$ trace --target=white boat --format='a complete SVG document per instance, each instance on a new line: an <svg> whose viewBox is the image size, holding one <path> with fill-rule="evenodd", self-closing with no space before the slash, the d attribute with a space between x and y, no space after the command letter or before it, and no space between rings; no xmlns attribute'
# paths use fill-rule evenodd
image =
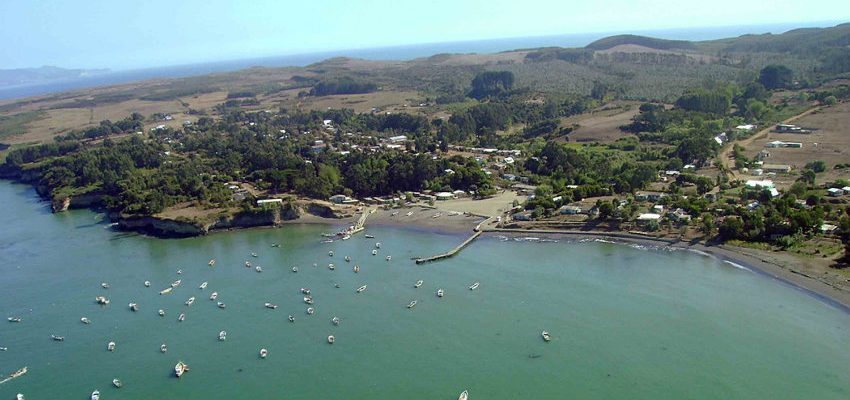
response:
<svg viewBox="0 0 850 400"><path fill-rule="evenodd" d="M165 316L165 311L163 309L159 309L158 311L158 315L161 316Z"/></svg>
<svg viewBox="0 0 850 400"><path fill-rule="evenodd" d="M359 273L360 269L359 265L355 265L353 268L353 272L358 273Z"/></svg>
<svg viewBox="0 0 850 400"><path fill-rule="evenodd" d="M166 344L162 344L160 347L161 354L162 353L166 353L167 351L167 346Z"/></svg>
<svg viewBox="0 0 850 400"><path fill-rule="evenodd" d="M225 303L221 302L217 302L217 306L222 309L226 308L226 307Z"/></svg>
<svg viewBox="0 0 850 400"><path fill-rule="evenodd" d="M328 268L331 270L335 270L335 265L332 263L328 265Z"/></svg>
<svg viewBox="0 0 850 400"><path fill-rule="evenodd" d="M132 302L128 304L129 309L135 312L136 310L137 312L139 308L137 304Z"/></svg>
<svg viewBox="0 0 850 400"><path fill-rule="evenodd" d="M279 248L280 246L280 244L276 243L274 243L270 246L274 248Z"/></svg>
<svg viewBox="0 0 850 400"><path fill-rule="evenodd" d="M185 302L186 306L191 306L194 302L196 297L192 296Z"/></svg>
<svg viewBox="0 0 850 400"><path fill-rule="evenodd" d="M118 379L116 378L112 380L113 385L117 388L121 388L123 385L123 383Z"/></svg>
<svg viewBox="0 0 850 400"><path fill-rule="evenodd" d="M226 331L220 331L219 335L218 336L218 340L223 341L227 340L226 339L226 335L227 335Z"/></svg>
<svg viewBox="0 0 850 400"><path fill-rule="evenodd" d="M419 280L415 283L414 287L417 288L421 287L423 284L424 283L423 280Z"/></svg>
<svg viewBox="0 0 850 400"><path fill-rule="evenodd" d="M115 350L116 344L115 342L111 341L110 341L107 346L107 350L111 352Z"/></svg>
<svg viewBox="0 0 850 400"><path fill-rule="evenodd" d="M290 315L289 314L288 319L290 322L294 322L295 320L294 316Z"/></svg>
<svg viewBox="0 0 850 400"><path fill-rule="evenodd" d="M375 245L376 248L381 248L381 243L379 242L378 241Z"/></svg>
<svg viewBox="0 0 850 400"><path fill-rule="evenodd" d="M97 303L102 305L106 305L110 303L109 299L104 296L97 296L95 299ZM15 322L20 322L18 321L17 321Z"/></svg>
<svg viewBox="0 0 850 400"><path fill-rule="evenodd" d="M459 395L458 400L468 400L468 392L469 391L465 390Z"/></svg>
<svg viewBox="0 0 850 400"><path fill-rule="evenodd" d="M326 239L321 241L323 242L321 243L331 243L335 242L331 239Z"/></svg>
<svg viewBox="0 0 850 400"><path fill-rule="evenodd" d="M203 282L199 287L199 289L203 289L202 290L207 288L208 284L208 282Z"/></svg>
<svg viewBox="0 0 850 400"><path fill-rule="evenodd" d="M51 335L51 339L55 341L63 341L66 339L62 336L54 335Z"/></svg>
<svg viewBox="0 0 850 400"><path fill-rule="evenodd" d="M311 293L310 289L308 288L301 288L301 293L303 294L310 295Z"/></svg>
<svg viewBox="0 0 850 400"><path fill-rule="evenodd" d="M96 390L92 392L91 397L90 395L91 400L99 400L100 398L100 394L99 390Z"/></svg>
<svg viewBox="0 0 850 400"><path fill-rule="evenodd" d="M335 325L339 325L340 323L340 319L338 317L334 316L331 321Z"/></svg>
<svg viewBox="0 0 850 400"><path fill-rule="evenodd" d="M86 324L90 324L91 322L87 317L83 317L79 320L83 323Z"/></svg>
<svg viewBox="0 0 850 400"><path fill-rule="evenodd" d="M378 250L377 249L373 249L371 253L373 256L378 254Z"/></svg>
<svg viewBox="0 0 850 400"><path fill-rule="evenodd" d="M263 348L262 348L259 353L260 358L264 359L267 357L268 353L267 349Z"/></svg>
<svg viewBox="0 0 850 400"><path fill-rule="evenodd" d="M369 234L365 234L365 238L374 238L374 235Z"/></svg>
<svg viewBox="0 0 850 400"><path fill-rule="evenodd" d="M182 283L182 280L178 279L179 280L174 281L171 285L172 288L176 288L178 286Z"/></svg>
<svg viewBox="0 0 850 400"><path fill-rule="evenodd" d="M16 400L25 400L25 398L23 394L19 393L16 396Z"/></svg>
<svg viewBox="0 0 850 400"><path fill-rule="evenodd" d="M252 257L257 258L258 256L257 254L252 252L251 255Z"/></svg>
<svg viewBox="0 0 850 400"><path fill-rule="evenodd" d="M391 261L392 257L389 255L387 256L386 257L386 261Z"/></svg>
<svg viewBox="0 0 850 400"><path fill-rule="evenodd" d="M313 304L313 300L311 296L305 296L303 299L303 301L307 304Z"/></svg>
<svg viewBox="0 0 850 400"><path fill-rule="evenodd" d="M186 371L190 370L189 369L188 365L181 361L179 361L174 368L175 374L179 379Z"/></svg>
<svg viewBox="0 0 850 400"><path fill-rule="evenodd" d="M246 260L245 262L245 266L246 268L250 268L251 267L251 263L250 262Z"/></svg>
<svg viewBox="0 0 850 400"><path fill-rule="evenodd" d="M314 308L310 307L309 306L306 310L306 312L309 316L310 315L314 314Z"/></svg>
<svg viewBox="0 0 850 400"><path fill-rule="evenodd" d="M330 257L333 257L334 253L333 251L329 251L328 254Z"/></svg>
<svg viewBox="0 0 850 400"><path fill-rule="evenodd" d="M145 281L144 284L145 287L149 287L151 286L151 282L149 281Z"/></svg>
<svg viewBox="0 0 850 400"><path fill-rule="evenodd" d="M104 282L102 284L101 282L101 287L105 289L107 289L111 286L108 283Z"/></svg>
<svg viewBox="0 0 850 400"><path fill-rule="evenodd" d="M356 292L359 293L360 293L366 290L367 289L367 285L363 285L357 289Z"/></svg>
<svg viewBox="0 0 850 400"><path fill-rule="evenodd" d="M259 273L263 271L262 267L260 266L256 266L255 269L255 271Z"/></svg>
<svg viewBox="0 0 850 400"><path fill-rule="evenodd" d="M296 273L298 272L298 268L294 266L291 269L292 272Z"/></svg>
<svg viewBox="0 0 850 400"><path fill-rule="evenodd" d="M21 317L17 317L17 316L15 317L9 317L6 319L10 322L14 322L17 323L22 321Z"/></svg>
<svg viewBox="0 0 850 400"><path fill-rule="evenodd" d="M351 236L347 234L343 236L342 239L343 240L348 240L352 237Z"/></svg>
<svg viewBox="0 0 850 400"><path fill-rule="evenodd" d="M480 283L478 282L474 282L473 284L469 286L469 289L472 290L476 290L480 285Z"/></svg>
<svg viewBox="0 0 850 400"><path fill-rule="evenodd" d="M333 344L335 341L335 337L333 335L329 335L327 338L327 340L329 344Z"/></svg>
<svg viewBox="0 0 850 400"><path fill-rule="evenodd" d="M544 330L543 330L541 334L543 339L545 342L549 342L551 339L551 337L548 331Z"/></svg>
<svg viewBox="0 0 850 400"><path fill-rule="evenodd" d="M417 302L418 301L414 300L410 302L407 306L408 309L410 309L416 306Z"/></svg>
<svg viewBox="0 0 850 400"><path fill-rule="evenodd" d="M345 258L344 258L346 262L350 262L351 260L350 256L345 256Z"/></svg>
<svg viewBox="0 0 850 400"><path fill-rule="evenodd" d="M276 309L278 306L274 304L268 302L264 304L265 307L271 309Z"/></svg>
<svg viewBox="0 0 850 400"><path fill-rule="evenodd" d="M179 269L175 272L179 275L182 275L182 269Z"/></svg>
<svg viewBox="0 0 850 400"><path fill-rule="evenodd" d="M0 351L8 351L8 347L0 347Z"/></svg>
<svg viewBox="0 0 850 400"><path fill-rule="evenodd" d="M210 300L216 300L216 299L218 295L218 293L216 292L212 292L210 296Z"/></svg>
<svg viewBox="0 0 850 400"><path fill-rule="evenodd" d="M165 295L171 293L173 289L174 288L170 287L159 292L160 295Z"/></svg>
<svg viewBox="0 0 850 400"><path fill-rule="evenodd" d="M213 266L215 265L216 260L214 259L210 259L208 263L208 265L212 267Z"/></svg>
<svg viewBox="0 0 850 400"><path fill-rule="evenodd" d="M433 215L432 218L438 218L443 215L441 213L437 213Z"/></svg>
<svg viewBox="0 0 850 400"><path fill-rule="evenodd" d="M437 297L443 297L444 293L443 289L441 288L439 289L438 289L436 293Z"/></svg>
<svg viewBox="0 0 850 400"><path fill-rule="evenodd" d="M178 316L178 321L182 321L181 322L185 320L185 315L186 314L182 313Z"/></svg>

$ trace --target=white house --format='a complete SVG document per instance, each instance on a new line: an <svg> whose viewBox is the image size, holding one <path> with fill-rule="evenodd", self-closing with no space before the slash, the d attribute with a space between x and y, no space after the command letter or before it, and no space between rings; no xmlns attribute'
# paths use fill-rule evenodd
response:
<svg viewBox="0 0 850 400"><path fill-rule="evenodd" d="M643 222L656 221L656 222L660 220L662 216L660 214L652 213L643 213L638 216L637 219L638 222Z"/></svg>
<svg viewBox="0 0 850 400"><path fill-rule="evenodd" d="M257 200L257 205L260 206L272 204L282 204L282 199L278 198L274 198L272 199L263 199Z"/></svg>
<svg viewBox="0 0 850 400"><path fill-rule="evenodd" d="M839 188L829 188L827 191L829 196L836 197L844 195L844 190Z"/></svg>
<svg viewBox="0 0 850 400"><path fill-rule="evenodd" d="M400 135L396 136L393 136L388 138L389 141L393 143L396 143L403 142L407 141L407 136L405 135Z"/></svg>
<svg viewBox="0 0 850 400"><path fill-rule="evenodd" d="M577 206L566 205L560 208L560 212L561 214L570 215L580 214L582 211L581 207Z"/></svg>

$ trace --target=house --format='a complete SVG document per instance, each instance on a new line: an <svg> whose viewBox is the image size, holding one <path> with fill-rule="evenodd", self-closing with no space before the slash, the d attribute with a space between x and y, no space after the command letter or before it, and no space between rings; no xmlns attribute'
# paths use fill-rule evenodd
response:
<svg viewBox="0 0 850 400"><path fill-rule="evenodd" d="M271 205L274 204L282 204L282 199L278 198L274 198L272 199L263 199L257 200L257 206Z"/></svg>
<svg viewBox="0 0 850 400"><path fill-rule="evenodd" d="M763 189L769 189L774 187L774 183L769 179L767 180L750 180L746 181L745 185L747 188L756 189L760 188Z"/></svg>
<svg viewBox="0 0 850 400"><path fill-rule="evenodd" d="M654 212L659 213L663 213L664 211L664 206L662 205L654 205L652 209L653 211Z"/></svg>
<svg viewBox="0 0 850 400"><path fill-rule="evenodd" d="M509 174L503 174L503 178L510 181L515 181L517 177L515 176L517 175Z"/></svg>
<svg viewBox="0 0 850 400"><path fill-rule="evenodd" d="M811 130L802 128L796 125L786 124L777 124L775 130L776 132L789 133L811 133Z"/></svg>
<svg viewBox="0 0 850 400"><path fill-rule="evenodd" d="M841 196L845 194L844 190L839 188L830 188L827 190L827 194L832 197L836 197Z"/></svg>
<svg viewBox="0 0 850 400"><path fill-rule="evenodd" d="M635 199L639 201L654 201L652 202L658 201L662 198L666 197L666 193L656 192L639 192L635 195Z"/></svg>
<svg viewBox="0 0 850 400"><path fill-rule="evenodd" d="M505 163L508 164L514 164L515 160L513 157L505 157L504 160Z"/></svg>
<svg viewBox="0 0 850 400"><path fill-rule="evenodd" d="M552 198L552 201L556 203L562 201L563 199L563 197L559 195Z"/></svg>
<svg viewBox="0 0 850 400"><path fill-rule="evenodd" d="M347 200L348 198L349 197L342 194L338 194L330 197L329 200L330 201L334 203L340 204Z"/></svg>
<svg viewBox="0 0 850 400"><path fill-rule="evenodd" d="M738 130L749 131L750 131L757 127L756 126L752 124L746 124L744 125L739 125L734 128Z"/></svg>
<svg viewBox="0 0 850 400"><path fill-rule="evenodd" d="M838 230L838 226L831 224L823 223L820 227L820 229L821 233L828 234L836 232Z"/></svg>
<svg viewBox="0 0 850 400"><path fill-rule="evenodd" d="M451 193L453 194L455 198L464 197L466 197L467 193L465 191L461 190L456 190Z"/></svg>
<svg viewBox="0 0 850 400"><path fill-rule="evenodd" d="M773 141L766 144L765 147L772 148L802 148L802 143L796 142Z"/></svg>
<svg viewBox="0 0 850 400"><path fill-rule="evenodd" d="M778 164L765 164L761 166L763 170L768 173L772 172L775 173L789 173L792 169L792 167L788 165Z"/></svg>
<svg viewBox="0 0 850 400"><path fill-rule="evenodd" d="M571 215L580 214L582 211L581 207L577 206L567 205L564 206L560 208L560 213L566 215Z"/></svg>
<svg viewBox="0 0 850 400"><path fill-rule="evenodd" d="M642 213L644 214L640 214L637 218L637 222L640 223L648 223L653 221L656 222L660 221L661 217L663 217L659 214L653 213Z"/></svg>
<svg viewBox="0 0 850 400"><path fill-rule="evenodd" d="M850 186L846 186L842 188L841 188L844 192L846 194L850 194Z"/></svg>
<svg viewBox="0 0 850 400"><path fill-rule="evenodd" d="M691 220L691 216L681 208L677 208L677 209L673 211L668 213L667 216L672 220L682 222L686 222Z"/></svg>
<svg viewBox="0 0 850 400"><path fill-rule="evenodd" d="M393 136L388 138L388 140L392 143L398 143L407 141L407 136L405 135L399 135L397 136Z"/></svg>
<svg viewBox="0 0 850 400"><path fill-rule="evenodd" d="M448 192L439 192L434 195L437 201L438 200L448 200L456 198L454 197L456 196L452 193Z"/></svg>
<svg viewBox="0 0 850 400"><path fill-rule="evenodd" d="M518 221L531 221L531 217L529 213L525 213L519 212L511 215L511 218Z"/></svg>
<svg viewBox="0 0 850 400"><path fill-rule="evenodd" d="M714 139L719 145L723 145L727 140L728 142L728 138L725 132L723 132L714 137Z"/></svg>

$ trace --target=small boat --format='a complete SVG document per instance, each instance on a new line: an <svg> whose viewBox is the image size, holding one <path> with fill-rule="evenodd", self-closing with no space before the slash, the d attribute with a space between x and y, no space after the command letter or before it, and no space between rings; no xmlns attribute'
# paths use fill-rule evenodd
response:
<svg viewBox="0 0 850 400"><path fill-rule="evenodd" d="M101 287L105 289L107 289L111 286L108 283L104 282L102 284L101 282Z"/></svg>
<svg viewBox="0 0 850 400"><path fill-rule="evenodd" d="M356 292L359 293L360 293L366 290L367 289L367 285L363 285L357 289Z"/></svg>
<svg viewBox="0 0 850 400"><path fill-rule="evenodd" d="M271 309L276 309L278 306L274 304L268 302L264 304L265 307Z"/></svg>
<svg viewBox="0 0 850 400"><path fill-rule="evenodd" d="M329 269L331 270L335 270L335 265L332 263L331 262L328 266Z"/></svg>
<svg viewBox="0 0 850 400"><path fill-rule="evenodd" d="M548 331L544 330L543 330L541 334L543 339L545 342L549 342L551 339L550 333Z"/></svg>
<svg viewBox="0 0 850 400"><path fill-rule="evenodd" d="M346 262L350 262L351 260L350 256L345 256L345 258L344 258Z"/></svg>
<svg viewBox="0 0 850 400"><path fill-rule="evenodd" d="M417 302L416 300L412 300L407 306L408 309L411 309L416 306Z"/></svg>
<svg viewBox="0 0 850 400"><path fill-rule="evenodd" d="M27 367L26 366L16 371L9 375L9 379L14 379L19 377L27 373L28 371Z"/></svg>
<svg viewBox="0 0 850 400"><path fill-rule="evenodd" d="M365 238L374 238L374 235L369 234L365 234Z"/></svg>
<svg viewBox="0 0 850 400"><path fill-rule="evenodd" d="M340 323L340 319L338 317L334 316L331 321L332 321L333 324L338 326Z"/></svg>
<svg viewBox="0 0 850 400"><path fill-rule="evenodd" d="M335 283L334 286L335 288L339 288L342 286L338 283Z"/></svg>
<svg viewBox="0 0 850 400"><path fill-rule="evenodd" d="M178 321L182 322L183 321L185 320L185 315L186 314L182 313L178 316Z"/></svg>
<svg viewBox="0 0 850 400"><path fill-rule="evenodd" d="M335 242L331 239L326 239L324 240L320 241L323 243L331 243Z"/></svg>
<svg viewBox="0 0 850 400"><path fill-rule="evenodd" d="M91 397L90 395L91 400L99 400L100 398L100 394L99 390L96 390L92 392Z"/></svg>
<svg viewBox="0 0 850 400"><path fill-rule="evenodd" d="M106 305L110 303L109 299L104 296L97 296L95 299L97 303L102 305Z"/></svg>
<svg viewBox="0 0 850 400"><path fill-rule="evenodd" d="M111 352L115 350L116 344L115 342L111 341L110 341L107 346L107 350Z"/></svg>
<svg viewBox="0 0 850 400"><path fill-rule="evenodd" d="M149 287L151 286L151 282L149 281L145 281L144 284L145 287Z"/></svg>
<svg viewBox="0 0 850 400"><path fill-rule="evenodd" d="M175 272L179 275L182 275L182 269L179 269Z"/></svg>
<svg viewBox="0 0 850 400"><path fill-rule="evenodd" d="M175 374L179 379L186 371L190 370L189 369L188 365L181 361L179 361L174 368Z"/></svg>
<svg viewBox="0 0 850 400"><path fill-rule="evenodd" d="M311 292L309 288L301 288L301 293L303 294L310 295Z"/></svg>
<svg viewBox="0 0 850 400"><path fill-rule="evenodd" d="M444 293L443 289L441 288L439 289L438 289L436 293L437 297L443 297Z"/></svg>
<svg viewBox="0 0 850 400"><path fill-rule="evenodd" d="M378 241L375 245L376 248L381 248L381 243L379 242Z"/></svg>
<svg viewBox="0 0 850 400"><path fill-rule="evenodd" d="M353 272L358 273L359 273L360 269L359 265L355 265L353 268Z"/></svg>
<svg viewBox="0 0 850 400"><path fill-rule="evenodd" d="M387 257L386 255L386 261L391 261L392 257L388 255Z"/></svg>
<svg viewBox="0 0 850 400"><path fill-rule="evenodd" d="M137 304L132 302L128 304L129 309L135 312L139 310L139 308Z"/></svg>
<svg viewBox="0 0 850 400"><path fill-rule="evenodd" d="M51 335L51 339L55 341L63 341L66 339L63 336Z"/></svg>
<svg viewBox="0 0 850 400"><path fill-rule="evenodd" d="M327 338L327 340L329 344L333 344L335 341L335 337L333 335L329 335Z"/></svg>
<svg viewBox="0 0 850 400"><path fill-rule="evenodd" d="M258 256L257 254L252 252L251 255L252 257L257 258Z"/></svg>
<svg viewBox="0 0 850 400"><path fill-rule="evenodd" d="M260 266L256 266L255 269L255 271L259 273L263 271L262 267Z"/></svg>
<svg viewBox="0 0 850 400"><path fill-rule="evenodd" d="M226 308L226 304L222 302L217 302L217 306L222 309Z"/></svg>
<svg viewBox="0 0 850 400"><path fill-rule="evenodd" d="M165 295L171 293L173 289L174 288L170 287L159 292L160 295Z"/></svg>
<svg viewBox="0 0 850 400"><path fill-rule="evenodd" d="M303 299L303 301L307 304L313 304L313 300L311 296L305 296Z"/></svg>
<svg viewBox="0 0 850 400"><path fill-rule="evenodd" d="M333 251L329 251L328 254L330 257L333 257L334 253Z"/></svg>
<svg viewBox="0 0 850 400"><path fill-rule="evenodd" d="M208 284L208 282L204 282L199 286L199 290L200 289L202 290L207 288Z"/></svg>
<svg viewBox="0 0 850 400"><path fill-rule="evenodd" d="M259 353L260 358L264 359L267 357L268 353L267 349L263 348L262 348Z"/></svg>
<svg viewBox="0 0 850 400"><path fill-rule="evenodd" d="M330 233L322 233L321 236L324 237L333 237L334 235Z"/></svg>
<svg viewBox="0 0 850 400"><path fill-rule="evenodd" d="M480 283L478 282L474 282L473 284L468 287L471 290L476 290L480 285Z"/></svg>
<svg viewBox="0 0 850 400"><path fill-rule="evenodd" d="M192 296L185 302L186 306L191 306L194 302L196 297Z"/></svg>
<svg viewBox="0 0 850 400"><path fill-rule="evenodd" d="M0 347L0 351L8 351L8 347Z"/></svg>
<svg viewBox="0 0 850 400"><path fill-rule="evenodd" d="M421 287L423 284L424 283L423 280L419 280L415 283L414 287L417 288Z"/></svg>
<svg viewBox="0 0 850 400"><path fill-rule="evenodd" d="M25 398L23 394L19 393L17 394L16 395L16 400L25 400Z"/></svg>
<svg viewBox="0 0 850 400"><path fill-rule="evenodd" d="M290 315L288 317L289 322L294 322L295 320L294 316Z"/></svg>
<svg viewBox="0 0 850 400"><path fill-rule="evenodd" d="M246 268L250 268L251 267L251 263L249 261L245 261L245 266Z"/></svg>
<svg viewBox="0 0 850 400"><path fill-rule="evenodd" d="M373 256L378 254L378 250L377 249L373 249L371 253Z"/></svg>
<svg viewBox="0 0 850 400"><path fill-rule="evenodd" d="M6 319L10 322L14 322L17 323L22 321L22 319L23 318L15 316L17 317L9 317Z"/></svg>
<svg viewBox="0 0 850 400"><path fill-rule="evenodd" d="M352 237L351 236L347 234L345 235L340 239L344 240L348 240Z"/></svg>
<svg viewBox="0 0 850 400"><path fill-rule="evenodd" d="M218 340L221 341L225 341L226 339L226 335L227 335L226 331L220 331L219 335L218 336Z"/></svg>
<svg viewBox="0 0 850 400"><path fill-rule="evenodd" d="M413 212L407 212L405 215L408 217L413 215Z"/></svg>
<svg viewBox="0 0 850 400"><path fill-rule="evenodd" d="M459 395L458 400L468 400L468 392L469 391L465 390Z"/></svg>
<svg viewBox="0 0 850 400"><path fill-rule="evenodd" d="M159 309L158 311L158 315L161 316L165 316L165 311L163 309Z"/></svg>
<svg viewBox="0 0 850 400"><path fill-rule="evenodd" d="M112 380L113 385L117 388L121 388L123 385L121 381L118 379L116 378Z"/></svg>
<svg viewBox="0 0 850 400"><path fill-rule="evenodd" d="M216 300L216 299L218 295L218 293L216 292L212 292L210 296L210 300Z"/></svg>
<svg viewBox="0 0 850 400"><path fill-rule="evenodd" d="M298 272L298 268L294 266L291 269L291 270L293 273L297 273Z"/></svg>
<svg viewBox="0 0 850 400"><path fill-rule="evenodd" d="M179 280L174 281L171 285L172 288L176 288L178 286L182 283L182 280L178 279Z"/></svg>
<svg viewBox="0 0 850 400"><path fill-rule="evenodd" d="M279 248L280 246L280 244L276 243L274 243L270 246L274 248Z"/></svg>
<svg viewBox="0 0 850 400"><path fill-rule="evenodd" d="M166 353L167 351L167 345L165 344L161 344L160 349L161 353Z"/></svg>
<svg viewBox="0 0 850 400"><path fill-rule="evenodd" d="M212 267L213 266L215 265L216 261L215 259L210 259L208 263L208 265Z"/></svg>
<svg viewBox="0 0 850 400"><path fill-rule="evenodd" d="M309 316L310 315L314 314L314 308L310 307L309 306L306 310L306 312Z"/></svg>

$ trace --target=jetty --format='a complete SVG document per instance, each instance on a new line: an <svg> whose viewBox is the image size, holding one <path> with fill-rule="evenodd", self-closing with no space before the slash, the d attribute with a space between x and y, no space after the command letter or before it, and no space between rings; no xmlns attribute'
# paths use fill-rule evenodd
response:
<svg viewBox="0 0 850 400"><path fill-rule="evenodd" d="M362 215L358 219L351 229L349 229L347 233L350 235L353 235L362 231L365 230L365 222L369 215L373 214L377 210L373 209L365 210Z"/></svg>
<svg viewBox="0 0 850 400"><path fill-rule="evenodd" d="M448 258L452 257L476 239L482 234L482 231L475 231L472 235L457 246L447 252L436 255L429 257L416 259L415 262L417 264L422 264L437 261Z"/></svg>

